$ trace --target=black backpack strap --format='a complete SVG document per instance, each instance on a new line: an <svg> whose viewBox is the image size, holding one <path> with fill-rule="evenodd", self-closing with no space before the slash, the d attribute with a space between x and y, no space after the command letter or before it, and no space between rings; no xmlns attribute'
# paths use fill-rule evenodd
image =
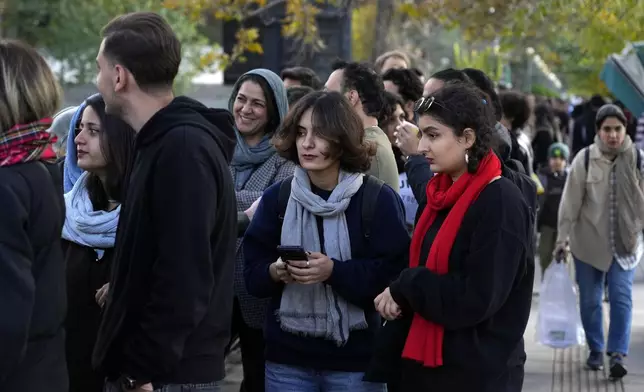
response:
<svg viewBox="0 0 644 392"><path fill-rule="evenodd" d="M636 155L636 165L638 172L641 172L642 168L642 161L641 150L636 146L635 145Z"/></svg>
<svg viewBox="0 0 644 392"><path fill-rule="evenodd" d="M363 234L366 239L369 240L373 221L376 211L377 203L380 191L385 183L381 180L371 175L365 175L364 180L364 187L362 195L362 220Z"/></svg>
<svg viewBox="0 0 644 392"><path fill-rule="evenodd" d="M278 202L278 216L280 221L284 221L284 217L287 207L288 201L290 197L292 181L294 176L291 176L281 181L280 186L279 185Z"/></svg>
<svg viewBox="0 0 644 392"><path fill-rule="evenodd" d="M590 147L586 147L584 150L584 165L586 172L588 172L590 156Z"/></svg>

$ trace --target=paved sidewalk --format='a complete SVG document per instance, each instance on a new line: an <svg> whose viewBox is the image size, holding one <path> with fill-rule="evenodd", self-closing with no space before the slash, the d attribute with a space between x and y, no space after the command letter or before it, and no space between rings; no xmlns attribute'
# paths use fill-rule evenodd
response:
<svg viewBox="0 0 644 392"><path fill-rule="evenodd" d="M598 372L588 372L582 367L586 359L587 351L585 347L577 347L565 350L555 350L535 343L535 327L537 318L538 302L538 293L535 293L530 321L525 334L526 349L528 357L523 392L583 392L587 391L600 392L644 392L644 269L640 268L633 295L634 305L632 335L630 349L630 355L627 362L629 373L624 379L622 384L608 381L604 373ZM239 383L242 379L240 358L236 355L232 355L228 364L226 383L222 392L239 392ZM535 292L539 290L540 277L538 275L535 281Z"/></svg>

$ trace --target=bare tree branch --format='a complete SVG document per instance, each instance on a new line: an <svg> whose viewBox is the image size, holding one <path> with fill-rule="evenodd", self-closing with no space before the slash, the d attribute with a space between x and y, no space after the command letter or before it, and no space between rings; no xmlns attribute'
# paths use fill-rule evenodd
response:
<svg viewBox="0 0 644 392"><path fill-rule="evenodd" d="M245 20L260 16L271 9L283 4L287 1L285 0L273 0L264 6L256 9L252 11L248 11L245 16L244 19Z"/></svg>

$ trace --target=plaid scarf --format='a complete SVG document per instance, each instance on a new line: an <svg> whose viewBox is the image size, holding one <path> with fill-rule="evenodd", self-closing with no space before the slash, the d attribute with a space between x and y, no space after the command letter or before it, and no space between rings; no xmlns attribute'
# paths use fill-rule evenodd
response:
<svg viewBox="0 0 644 392"><path fill-rule="evenodd" d="M20 124L16 125L0 136L0 167L7 166L39 160L48 161L55 161L56 155L53 150L52 145L56 140L56 136L48 131L52 123L52 118L46 118L27 124Z"/></svg>

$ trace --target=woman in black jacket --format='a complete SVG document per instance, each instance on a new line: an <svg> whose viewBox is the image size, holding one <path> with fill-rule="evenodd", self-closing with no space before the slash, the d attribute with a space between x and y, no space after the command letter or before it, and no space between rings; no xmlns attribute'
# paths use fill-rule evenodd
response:
<svg viewBox="0 0 644 392"><path fill-rule="evenodd" d="M550 104L545 102L537 105L534 110L535 120L535 132L532 141L532 148L534 153L533 168L535 173L539 172L543 169L547 169L548 165L548 150L553 143L560 142L561 139L555 119L555 114Z"/></svg>
<svg viewBox="0 0 644 392"><path fill-rule="evenodd" d="M0 40L0 63L2 91L0 97L0 392L66 392L68 387L64 348L65 287L64 266L60 243L60 235L64 219L64 206L60 173L53 164L57 158L52 146L56 137L47 131L62 100L62 91L46 62L33 48L16 41Z"/></svg>
<svg viewBox="0 0 644 392"><path fill-rule="evenodd" d="M376 308L388 322L384 329L399 328L403 333L387 335L400 337L389 344L400 347L398 352L387 350L389 358L376 357L376 361L399 362L400 391L408 392L433 390L457 392L518 392L522 390L524 358L523 336L530 312L534 267L528 260L532 230L530 211L521 193L512 181L502 176L502 164L491 149L494 134L495 120L492 107L486 103L479 90L463 84L446 86L432 96L418 101L414 110L420 115L419 124L422 134L419 149L428 160L435 175L427 185L427 202L415 230L410 249L410 266L375 301Z"/></svg>
<svg viewBox="0 0 644 392"><path fill-rule="evenodd" d="M76 162L68 161L84 171L65 195L66 217L62 234L67 273L68 315L66 320L67 340L66 347L70 386L70 392L99 392L103 390L105 376L93 371L91 363L92 352L101 319L101 308L106 297L122 197L125 172L133 150L134 130L120 119L105 113L105 104L101 95L93 95L80 106L76 117L80 121L72 123L70 132L74 142L68 153L76 158Z"/></svg>

